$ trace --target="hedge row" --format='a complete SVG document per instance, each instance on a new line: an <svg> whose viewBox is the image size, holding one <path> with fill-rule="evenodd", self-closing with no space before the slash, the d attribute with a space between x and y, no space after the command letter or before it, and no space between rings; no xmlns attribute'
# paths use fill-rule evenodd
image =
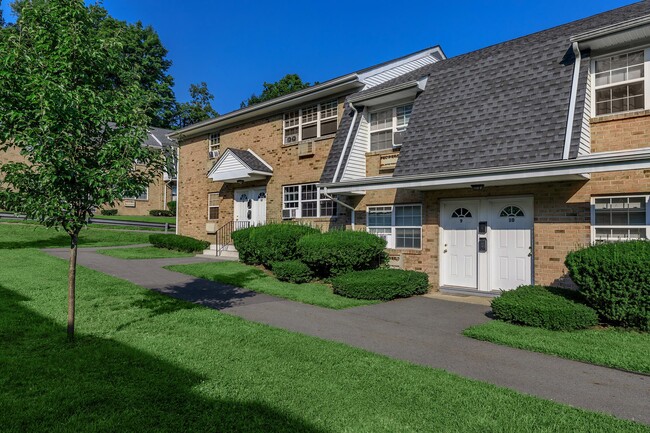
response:
<svg viewBox="0 0 650 433"><path fill-rule="evenodd" d="M320 233L318 230L304 225L292 224L269 224L267 225L259 226L238 230L232 233L232 238L239 255L240 260L245 263L254 265L261 264L271 269L273 262L277 262L298 259L297 244L304 235Z"/></svg>
<svg viewBox="0 0 650 433"><path fill-rule="evenodd" d="M185 236L170 234L153 234L148 237L150 242L154 247L192 253L195 252L200 252L210 247L210 243L208 242Z"/></svg>
<svg viewBox="0 0 650 433"><path fill-rule="evenodd" d="M638 328L650 332L650 241L631 241L629 242L605 243L568 253L565 264L573 281L577 284L589 305L596 310L604 321L615 325Z"/></svg>
<svg viewBox="0 0 650 433"><path fill-rule="evenodd" d="M170 210L150 210L149 213L150 216L163 217L171 217L175 216L175 212L173 212Z"/></svg>
<svg viewBox="0 0 650 433"><path fill-rule="evenodd" d="M118 214L118 210L116 209L101 209L100 214L106 216L113 216Z"/></svg>
<svg viewBox="0 0 650 433"><path fill-rule="evenodd" d="M348 273L332 279L332 285L335 293L348 297L359 299L376 300L389 300L402 297L408 297L426 293L429 287L428 276L422 272L393 269L375 269Z"/></svg>
<svg viewBox="0 0 650 433"><path fill-rule="evenodd" d="M494 315L497 319L518 324L554 330L573 330L587 328L598 324L598 316L595 310L581 303L579 293L571 290L539 286L521 286L517 289L505 292L491 302Z"/></svg>

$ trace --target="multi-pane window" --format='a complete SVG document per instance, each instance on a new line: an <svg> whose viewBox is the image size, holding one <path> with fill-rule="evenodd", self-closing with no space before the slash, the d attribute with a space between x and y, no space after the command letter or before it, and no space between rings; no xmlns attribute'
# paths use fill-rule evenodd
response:
<svg viewBox="0 0 650 433"><path fill-rule="evenodd" d="M217 132L215 133L211 133L209 137L209 157L212 159L218 158L219 154L220 146L220 134L221 133Z"/></svg>
<svg viewBox="0 0 650 433"><path fill-rule="evenodd" d="M324 136L335 133L337 128L338 114L338 103L336 99L322 103L313 105L289 112L285 113L284 118L284 144L291 144L302 140L306 140Z"/></svg>
<svg viewBox="0 0 650 433"><path fill-rule="evenodd" d="M148 186L139 196L135 197L124 197L127 199L132 199L140 201L148 201Z"/></svg>
<svg viewBox="0 0 650 433"><path fill-rule="evenodd" d="M305 184L301 185L292 185L283 187L283 218L305 218L326 217L335 216L337 211L336 202L326 197L315 184Z"/></svg>
<svg viewBox="0 0 650 433"><path fill-rule="evenodd" d="M417 249L421 248L422 226L422 207L418 204L412 205L378 206L371 206L367 208L367 224L369 232L383 238L387 241L387 247L392 248Z"/></svg>
<svg viewBox="0 0 650 433"><path fill-rule="evenodd" d="M596 115L601 115L629 111L645 109L644 68L644 50L627 53L594 60L594 76L596 111Z"/></svg>
<svg viewBox="0 0 650 433"><path fill-rule="evenodd" d="M373 151L390 149L401 144L401 135L408 125L412 110L413 104L408 104L385 109L379 111L371 112L369 117L370 133L370 150Z"/></svg>
<svg viewBox="0 0 650 433"><path fill-rule="evenodd" d="M592 199L593 209L592 217L593 239L598 242L607 241L618 241L640 239L647 239L650 226L650 222L648 210L648 196L629 196L627 197L597 197Z"/></svg>
<svg viewBox="0 0 650 433"><path fill-rule="evenodd" d="M219 193L208 193L208 220L215 220L219 219L219 203L220 197Z"/></svg>

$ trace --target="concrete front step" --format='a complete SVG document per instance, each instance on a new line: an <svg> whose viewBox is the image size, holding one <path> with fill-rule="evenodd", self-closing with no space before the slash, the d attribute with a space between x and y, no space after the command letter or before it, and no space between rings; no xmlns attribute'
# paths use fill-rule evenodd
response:
<svg viewBox="0 0 650 433"><path fill-rule="evenodd" d="M236 249L233 245L227 245L222 248L219 248L220 252L217 256L217 244L212 244L209 249L204 250L203 253L204 256L215 257L236 261L239 259L239 255Z"/></svg>

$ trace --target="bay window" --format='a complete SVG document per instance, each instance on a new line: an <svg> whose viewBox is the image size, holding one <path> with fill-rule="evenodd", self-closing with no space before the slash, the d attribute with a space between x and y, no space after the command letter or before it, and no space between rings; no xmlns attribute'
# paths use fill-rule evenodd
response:
<svg viewBox="0 0 650 433"><path fill-rule="evenodd" d="M284 133L283 144L289 144L296 143L300 141L312 139L336 133L338 118L338 100L332 100L325 102L305 107L284 114Z"/></svg>
<svg viewBox="0 0 650 433"><path fill-rule="evenodd" d="M367 209L367 228L369 232L385 239L387 242L387 248L406 249L421 249L422 225L422 207L418 204L411 204L409 205L381 206L369 206Z"/></svg>
<svg viewBox="0 0 650 433"><path fill-rule="evenodd" d="M408 125L412 110L413 104L407 104L371 112L369 117L370 133L370 150L374 151L390 149L401 145L401 135Z"/></svg>
<svg viewBox="0 0 650 433"><path fill-rule="evenodd" d="M603 115L645 109L645 53L643 49L632 52L605 57L594 60L594 92L596 108L595 115Z"/></svg>
<svg viewBox="0 0 650 433"><path fill-rule="evenodd" d="M620 241L642 239L648 239L650 227L650 214L648 211L648 196L620 196L616 197L598 197L592 198L592 239L597 242Z"/></svg>
<svg viewBox="0 0 650 433"><path fill-rule="evenodd" d="M283 219L298 218L307 218L330 217L335 216L337 211L336 202L326 197L315 184L290 185L283 187Z"/></svg>

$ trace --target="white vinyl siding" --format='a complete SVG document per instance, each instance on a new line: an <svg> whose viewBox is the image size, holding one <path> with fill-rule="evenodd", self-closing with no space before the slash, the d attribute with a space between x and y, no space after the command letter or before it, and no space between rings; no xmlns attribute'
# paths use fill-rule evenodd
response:
<svg viewBox="0 0 650 433"><path fill-rule="evenodd" d="M410 118L413 104L407 104L375 111L370 113L369 121L370 131L370 151L374 151L390 149L398 145L394 139L395 133L404 131L408 125Z"/></svg>
<svg viewBox="0 0 650 433"><path fill-rule="evenodd" d="M336 203L323 195L315 183L311 184L291 185L283 187L283 211L291 210L295 210L295 214L294 218L306 218L329 217L335 216L337 211Z"/></svg>
<svg viewBox="0 0 650 433"><path fill-rule="evenodd" d="M385 70L364 78L363 80L366 86L363 90L376 86L385 82L401 76L407 73L438 61L437 59L430 55L424 57L418 58L395 67Z"/></svg>
<svg viewBox="0 0 650 433"><path fill-rule="evenodd" d="M369 139L370 141L369 130L368 113L365 111L359 114L360 118L357 133L352 142L349 156L345 164L344 170L341 179L343 181L361 178L366 176L366 153L369 148Z"/></svg>
<svg viewBox="0 0 650 433"><path fill-rule="evenodd" d="M592 239L596 242L620 241L640 239L648 239L650 234L650 222L649 195L636 196L592 197Z"/></svg>
<svg viewBox="0 0 650 433"><path fill-rule="evenodd" d="M304 140L312 139L336 133L338 118L338 100L332 100L325 102L305 107L284 114L283 144L292 144Z"/></svg>
<svg viewBox="0 0 650 433"><path fill-rule="evenodd" d="M421 249L422 227L422 206L418 204L411 204L409 205L381 206L369 206L367 209L367 231L383 238L387 241L387 248L400 249Z"/></svg>
<svg viewBox="0 0 650 433"><path fill-rule="evenodd" d="M628 52L620 53L595 59L593 63L593 101L596 116L631 111L642 110L647 106L646 83L647 78L646 67L646 50L636 50Z"/></svg>

